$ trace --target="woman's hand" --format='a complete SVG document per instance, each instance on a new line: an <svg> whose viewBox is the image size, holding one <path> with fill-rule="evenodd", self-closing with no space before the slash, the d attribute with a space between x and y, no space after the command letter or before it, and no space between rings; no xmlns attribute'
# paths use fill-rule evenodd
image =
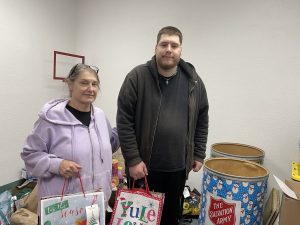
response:
<svg viewBox="0 0 300 225"><path fill-rule="evenodd" d="M82 167L78 164L72 161L67 160L63 160L60 165L59 168L59 172L63 177L68 179L69 178L78 176L78 173Z"/></svg>

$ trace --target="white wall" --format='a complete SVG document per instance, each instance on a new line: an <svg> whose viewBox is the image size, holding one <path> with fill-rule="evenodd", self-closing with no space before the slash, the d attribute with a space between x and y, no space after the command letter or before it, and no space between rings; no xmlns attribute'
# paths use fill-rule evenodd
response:
<svg viewBox="0 0 300 225"><path fill-rule="evenodd" d="M94 64L100 67L101 95L95 103L104 109L112 123L115 124L116 106L118 92L125 76L133 67L146 61L153 55L157 32L162 26L171 25L179 27L183 33L183 59L192 62L206 84L210 103L210 129L207 154L210 154L210 145L217 142L237 142L261 147L266 153L264 165L272 173L283 179L290 177L291 162L300 160L299 140L300 136L300 75L299 53L300 27L300 1L258 0L247 1L235 0L191 0L187 1L167 0L142 1L138 0L120 1L89 0L81 1L30 1L19 4L7 2L0 7L0 19L1 28L0 45L9 56L1 54L2 72L5 82L0 84L2 104L1 133L1 170L10 171L8 176L1 173L0 184L17 179L17 172L23 166L19 156L23 140L32 127L37 112L43 102L52 97L65 93L62 84L51 80L53 49L76 52L86 56L87 63ZM200 188L201 173L192 173L188 182L192 187ZM22 22L16 19L17 11L23 13ZM274 179L270 177L270 187L274 186ZM2 37L3 21L6 35ZM24 6L28 8L27 13L23 11ZM17 55L9 52L22 52ZM32 6L41 10L33 10Z"/></svg>
<svg viewBox="0 0 300 225"><path fill-rule="evenodd" d="M53 73L53 54L54 50L63 50L67 52L75 52L75 32L77 28L75 22L77 18L76 5L73 0L54 0L50 1L42 0L27 0L29 1L16 0L10 1L0 0L0 62L1 66L0 97L1 106L0 111L0 122L1 126L0 131L0 186L19 179L19 174L23 165L20 155L25 138L31 130L34 122L37 118L37 113L45 102L49 99L67 94L67 90L61 81L55 81L52 79Z"/></svg>
<svg viewBox="0 0 300 225"><path fill-rule="evenodd" d="M238 0L222 1L147 1L104 1L91 0L79 3L82 9L81 32L77 34L79 38L78 47L90 55L92 63L98 64L101 68L102 92L100 103L110 117L112 122L115 118L117 93L126 74L136 65L143 63L153 55L157 31L165 25L176 25L183 31L184 38L183 49L183 58L193 63L206 84L210 102L210 130L208 142L208 156L210 152L210 145L217 142L237 142L256 146L263 149L266 153L264 165L273 173L283 179L290 177L291 162L300 160L299 137L300 131L300 101L299 76L300 68L298 52L300 48L297 42L300 37L299 16L300 1L242 1ZM201 178L199 173L192 173L188 183L192 186L199 187ZM270 175L270 186L274 186L274 179Z"/></svg>

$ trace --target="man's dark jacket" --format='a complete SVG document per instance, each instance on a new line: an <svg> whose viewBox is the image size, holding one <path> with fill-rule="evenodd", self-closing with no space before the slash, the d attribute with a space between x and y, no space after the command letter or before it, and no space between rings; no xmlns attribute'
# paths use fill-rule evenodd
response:
<svg viewBox="0 0 300 225"><path fill-rule="evenodd" d="M121 148L125 161L127 167L131 167L143 161L149 169L156 128L159 116L162 96L159 85L155 56L145 64L137 66L133 70L129 72L124 81L120 90L118 98L117 125ZM188 112L188 130L186 148L186 174L188 175L192 168L194 160L204 162L206 148L208 129L208 101L205 86L192 65L180 59L179 66L182 73L188 76L189 83Z"/></svg>

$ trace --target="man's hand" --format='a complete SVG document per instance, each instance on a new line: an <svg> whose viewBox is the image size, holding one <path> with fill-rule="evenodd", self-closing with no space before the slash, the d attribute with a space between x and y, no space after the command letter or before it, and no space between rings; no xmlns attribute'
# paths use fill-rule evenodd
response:
<svg viewBox="0 0 300 225"><path fill-rule="evenodd" d="M203 165L204 164L199 161L195 160L194 159L193 170L194 172L198 172L201 168Z"/></svg>
<svg viewBox="0 0 300 225"><path fill-rule="evenodd" d="M131 177L135 180L141 179L142 178L149 174L148 173L147 168L144 162L143 161L138 164L131 167L129 167L129 172Z"/></svg>

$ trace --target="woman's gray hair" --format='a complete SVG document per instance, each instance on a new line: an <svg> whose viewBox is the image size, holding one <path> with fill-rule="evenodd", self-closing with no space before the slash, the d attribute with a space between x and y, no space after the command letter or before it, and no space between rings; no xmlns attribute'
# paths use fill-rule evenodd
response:
<svg viewBox="0 0 300 225"><path fill-rule="evenodd" d="M98 73L99 69L97 67L89 65L79 63L79 64L74 65L71 69L69 73L67 78L65 79L68 81L73 82L77 79L80 74L81 73L86 70L92 73L95 73L96 77L99 83L100 81L98 75Z"/></svg>

